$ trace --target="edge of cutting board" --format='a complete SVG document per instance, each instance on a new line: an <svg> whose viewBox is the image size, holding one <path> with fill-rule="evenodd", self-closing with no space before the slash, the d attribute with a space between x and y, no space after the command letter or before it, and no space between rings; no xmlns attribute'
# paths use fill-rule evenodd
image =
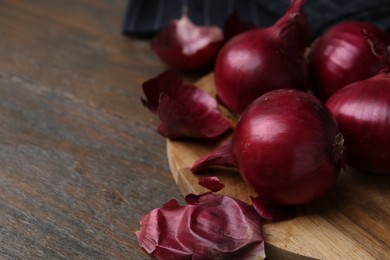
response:
<svg viewBox="0 0 390 260"><path fill-rule="evenodd" d="M301 259L306 257L320 259L383 259L389 257L390 247L390 176L371 176L356 172L351 169L342 172L335 185L323 196L312 203L302 207L302 213L296 219L274 223L264 224L263 229L265 237L267 255L277 259ZM173 177L182 194L186 195L190 193L199 194L208 191L197 184L197 176L190 171L191 165L201 156L215 148L221 142L209 143L191 140L180 140L176 141L167 139L167 156ZM249 195L256 195L251 188L244 182L236 171L216 168L209 171L208 173L219 177L226 187L218 193L234 197L250 203ZM215 97L215 92L212 73L196 83L197 86Z"/></svg>

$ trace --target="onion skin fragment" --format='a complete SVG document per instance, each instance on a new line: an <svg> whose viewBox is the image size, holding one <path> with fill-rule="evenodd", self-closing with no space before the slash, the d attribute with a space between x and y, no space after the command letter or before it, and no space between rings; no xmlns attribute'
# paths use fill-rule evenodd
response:
<svg viewBox="0 0 390 260"><path fill-rule="evenodd" d="M254 208L243 202L227 196L208 193L199 196L191 194L188 199L189 204L181 207L176 200L172 200L161 207L153 210L141 218L141 229L135 233L141 247L158 259L261 259L265 259L264 242L261 227L261 221Z"/></svg>
<svg viewBox="0 0 390 260"><path fill-rule="evenodd" d="M217 176L199 176L198 179L198 184L212 191L213 192L217 192L223 189L225 186L219 179Z"/></svg>
<svg viewBox="0 0 390 260"><path fill-rule="evenodd" d="M201 171L210 167L219 166L224 167L237 168L235 160L233 157L231 149L232 149L231 138L229 138L229 140L225 143L221 145L216 149L210 152L205 156L199 159L192 165L191 170L191 171L195 173L199 173Z"/></svg>
<svg viewBox="0 0 390 260"><path fill-rule="evenodd" d="M183 71L188 71L201 70L207 68L214 60L224 41L224 36L222 30L215 26L197 26L190 21L186 12L184 12L180 20L172 20L169 25L153 38L150 43L151 49L162 61L172 68Z"/></svg>
<svg viewBox="0 0 390 260"><path fill-rule="evenodd" d="M141 99L142 103L153 113L158 115L160 122L157 128L157 132L166 138L175 139L186 137L204 139L210 139L221 135L231 128L231 124L217 109L217 104L216 100L200 89L192 85L188 85L184 84L182 78L172 70L167 70L154 78L144 82L142 86L145 97Z"/></svg>
<svg viewBox="0 0 390 260"><path fill-rule="evenodd" d="M338 122L341 131L343 132L347 149L347 163L352 167L360 171L372 174L385 174L390 175L390 74L389 70L385 70L371 78L353 83L346 86L339 90L330 97L326 103L327 107L331 110Z"/></svg>

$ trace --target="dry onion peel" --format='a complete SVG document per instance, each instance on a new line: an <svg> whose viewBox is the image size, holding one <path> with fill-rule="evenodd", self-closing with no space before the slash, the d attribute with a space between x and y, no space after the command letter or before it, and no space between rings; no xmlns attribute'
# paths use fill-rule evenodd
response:
<svg viewBox="0 0 390 260"><path fill-rule="evenodd" d="M204 138L204 139L217 137L227 131L231 126L230 122L217 110L217 103L215 99L200 89L192 85L184 84L180 76L172 70L167 70L156 77L147 81L142 85L145 96L142 100L143 104L152 112L158 115L160 122L157 129L158 133L167 138L175 139L184 137L197 138Z"/></svg>
<svg viewBox="0 0 390 260"><path fill-rule="evenodd" d="M186 11L184 11L180 20L172 20L167 27L163 29L160 33L153 38L151 42L151 50L157 54L159 58L169 66L176 69L186 71L203 69L212 63L221 47L223 43L224 38L222 30L215 26L197 26L191 22Z"/></svg>
<svg viewBox="0 0 390 260"><path fill-rule="evenodd" d="M261 227L261 222L259 217L253 207L239 200L226 196L213 193L207 193L199 196L191 194L186 197L188 205L183 206L179 205L177 201L173 199L161 207L153 210L141 218L141 229L135 233L141 247L158 259L265 259L264 242Z"/></svg>

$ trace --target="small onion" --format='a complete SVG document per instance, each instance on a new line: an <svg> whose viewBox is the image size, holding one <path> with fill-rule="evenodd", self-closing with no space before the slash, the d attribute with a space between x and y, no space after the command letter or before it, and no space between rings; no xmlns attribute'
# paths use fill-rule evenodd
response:
<svg viewBox="0 0 390 260"><path fill-rule="evenodd" d="M300 205L310 202L322 194L331 187L338 177L341 166L341 162L343 155L343 138L338 128L336 120L322 102L308 93L296 90L281 89L268 92L257 99L244 111L238 122L231 141L197 161L192 168L194 172L207 167L218 165L237 166L238 170L245 181L255 189L264 205L268 202L281 205Z"/></svg>
<svg viewBox="0 0 390 260"><path fill-rule="evenodd" d="M329 29L321 36L314 43L309 56L309 62L310 74L313 80L312 87L313 93L323 101L339 89L348 84L371 77L378 73L382 69L386 66L373 54L364 34L369 34L386 43L390 43L390 37L383 31L373 25L366 22L354 21L346 21L337 24Z"/></svg>

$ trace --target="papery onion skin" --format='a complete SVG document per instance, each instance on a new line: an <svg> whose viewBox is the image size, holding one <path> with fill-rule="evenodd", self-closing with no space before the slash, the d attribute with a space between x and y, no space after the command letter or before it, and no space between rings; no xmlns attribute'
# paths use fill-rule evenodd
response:
<svg viewBox="0 0 390 260"><path fill-rule="evenodd" d="M150 44L152 51L156 53L160 59L172 68L183 71L201 70L212 64L218 52L222 46L224 39L223 32L219 27L213 26L197 26L192 23L188 17L187 13L183 13L182 19L170 21L172 22L152 39Z"/></svg>
<svg viewBox="0 0 390 260"><path fill-rule="evenodd" d="M191 170L194 173L198 173L207 168L217 166L224 167L237 168L237 167L236 163L231 151L232 147L231 138L229 138L229 139L226 143L222 144L214 150L210 152L205 156L200 158L192 165Z"/></svg>
<svg viewBox="0 0 390 260"><path fill-rule="evenodd" d="M142 103L152 112L158 115L160 122L157 128L157 132L166 138L175 139L186 137L194 138L207 139L214 138L221 135L231 128L231 123L218 111L216 100L205 92L195 86L185 84L180 76L172 70L168 70L155 77L144 82L142 86L145 98L141 98Z"/></svg>
<svg viewBox="0 0 390 260"><path fill-rule="evenodd" d="M386 67L372 52L364 33L371 34L381 41L388 44L390 43L390 37L383 31L371 24L366 22L356 21L346 21L337 24L330 28L314 42L309 55L309 62L310 74L313 82L312 87L313 93L324 102L335 92L339 89L351 83L372 77Z"/></svg>
<svg viewBox="0 0 390 260"><path fill-rule="evenodd" d="M181 94L175 98L170 97L164 93L161 93L158 114L161 123L158 125L157 132L163 136L172 139L177 139L187 137L201 139L211 139L219 136L228 131L231 127L230 123L217 109L217 104L215 100L205 92L198 88L192 85L185 85L185 90L183 87Z"/></svg>
<svg viewBox="0 0 390 260"><path fill-rule="evenodd" d="M225 186L220 180L217 176L199 176L198 179L198 184L208 189L213 192L217 192L223 189Z"/></svg>
<svg viewBox="0 0 390 260"><path fill-rule="evenodd" d="M341 168L341 161L343 150L343 140L334 117L321 101L309 94L301 91L281 89L272 91L258 98L247 108L238 121L232 140L232 152L241 175L246 182L251 185L263 200L282 205L298 205L305 204L315 199L329 189L337 179Z"/></svg>
<svg viewBox="0 0 390 260"><path fill-rule="evenodd" d="M344 135L347 149L347 163L354 168L363 172L375 174L390 174L390 75L388 70L371 78L353 83L340 89L330 97L326 104L338 121L341 130Z"/></svg>
<svg viewBox="0 0 390 260"><path fill-rule="evenodd" d="M267 28L248 31L237 36L232 39L223 47L219 53L215 64L214 73L215 84L218 98L222 103L234 112L240 113L255 99L261 95L271 90L283 88L292 88L304 90L308 89L308 71L307 64L300 47L301 43L297 39L297 26L302 29L300 17L301 9L305 1L298 0L294 2L287 13L272 26Z"/></svg>
<svg viewBox="0 0 390 260"><path fill-rule="evenodd" d="M208 193L199 196L191 194L186 197L186 201L190 205L180 206L176 200L172 200L160 208L155 209L150 212L141 219L141 229L135 233L141 247L158 259L238 259L265 259L264 242L262 234L261 220L257 214L253 207L241 201L227 196Z"/></svg>

